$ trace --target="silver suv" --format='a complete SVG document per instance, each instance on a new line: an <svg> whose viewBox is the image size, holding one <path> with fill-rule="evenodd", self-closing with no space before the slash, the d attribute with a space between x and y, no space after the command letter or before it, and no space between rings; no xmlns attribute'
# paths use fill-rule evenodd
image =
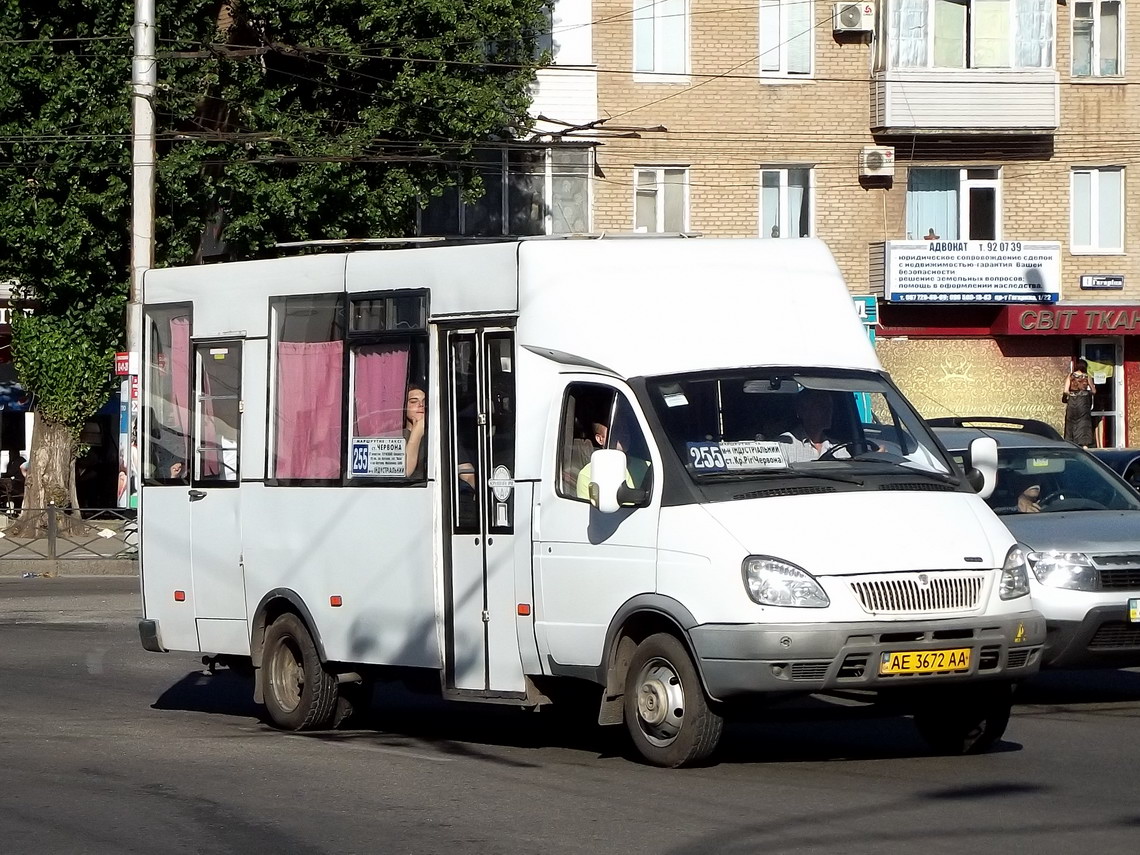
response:
<svg viewBox="0 0 1140 855"><path fill-rule="evenodd" d="M1039 422L981 418L928 420L935 433L962 468L968 470L970 441L985 435L997 441L998 469L995 489L986 501L1026 550L1032 574L1030 580L1034 605L1048 621L1043 667L1127 667L1140 665L1140 495L1113 471L1088 452L1060 438L1054 429Z"/></svg>

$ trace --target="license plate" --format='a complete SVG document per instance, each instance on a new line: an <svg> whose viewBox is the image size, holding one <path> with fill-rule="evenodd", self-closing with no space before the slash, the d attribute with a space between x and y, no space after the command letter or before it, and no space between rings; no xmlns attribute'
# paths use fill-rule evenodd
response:
<svg viewBox="0 0 1140 855"><path fill-rule="evenodd" d="M903 675L966 671L970 666L971 648L918 651L890 651L881 654L879 675Z"/></svg>
<svg viewBox="0 0 1140 855"><path fill-rule="evenodd" d="M1130 622L1135 623L1140 623L1140 598L1130 598L1128 602L1129 618Z"/></svg>

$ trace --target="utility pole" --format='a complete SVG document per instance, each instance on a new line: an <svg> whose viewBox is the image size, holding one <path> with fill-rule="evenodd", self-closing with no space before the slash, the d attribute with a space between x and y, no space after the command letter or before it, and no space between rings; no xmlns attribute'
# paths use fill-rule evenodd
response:
<svg viewBox="0 0 1140 855"><path fill-rule="evenodd" d="M155 0L135 0L134 53L132 68L133 129L132 160L131 274L126 324L129 373L121 387L120 449L124 449L130 484L139 484L141 473L134 471L137 462L130 452L131 438L136 435L138 378L141 367L143 282L144 273L154 264L154 213L156 158L154 97L157 83L155 19ZM133 507L135 496L130 495L126 502Z"/></svg>

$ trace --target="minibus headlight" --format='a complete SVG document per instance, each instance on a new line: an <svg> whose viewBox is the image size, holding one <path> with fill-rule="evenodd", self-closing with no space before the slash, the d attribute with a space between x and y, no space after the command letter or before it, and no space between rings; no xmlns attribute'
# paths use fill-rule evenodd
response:
<svg viewBox="0 0 1140 855"><path fill-rule="evenodd" d="M1028 573L1026 567L1026 552L1020 545L1014 545L1008 552L1003 565L999 588L999 595L1002 600L1008 600L1027 595L1029 591Z"/></svg>
<svg viewBox="0 0 1140 855"><path fill-rule="evenodd" d="M1028 554L1028 562L1039 582L1052 587L1086 591L1094 591L1099 589L1099 574L1086 554L1077 552L1051 552L1032 552Z"/></svg>
<svg viewBox="0 0 1140 855"><path fill-rule="evenodd" d="M821 608L829 606L829 599L817 580L799 567L772 557L760 556L750 556L743 563L743 574L745 585L750 597L758 604L776 606Z"/></svg>

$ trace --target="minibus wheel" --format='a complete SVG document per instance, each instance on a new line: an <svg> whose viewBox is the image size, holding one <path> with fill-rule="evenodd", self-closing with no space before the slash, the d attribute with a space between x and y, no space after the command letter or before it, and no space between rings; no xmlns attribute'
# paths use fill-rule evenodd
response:
<svg viewBox="0 0 1140 855"><path fill-rule="evenodd" d="M629 663L624 694L625 720L635 748L645 760L654 765L673 768L696 764L708 758L716 748L723 731L723 718L710 709L695 668L685 647L678 639L668 633L659 633L648 637L638 645Z"/></svg>
<svg viewBox="0 0 1140 855"><path fill-rule="evenodd" d="M1007 727L1012 707L1012 685L1004 682L949 688L926 695L915 712L914 721L919 733L935 753L950 755L977 754L985 752L1001 738Z"/></svg>
<svg viewBox="0 0 1140 855"><path fill-rule="evenodd" d="M304 624L295 614L286 613L274 620L266 630L262 663L264 671L264 702L270 718L275 725L287 730L327 729L332 725L338 708L338 686L335 676L324 671L316 646Z"/></svg>

